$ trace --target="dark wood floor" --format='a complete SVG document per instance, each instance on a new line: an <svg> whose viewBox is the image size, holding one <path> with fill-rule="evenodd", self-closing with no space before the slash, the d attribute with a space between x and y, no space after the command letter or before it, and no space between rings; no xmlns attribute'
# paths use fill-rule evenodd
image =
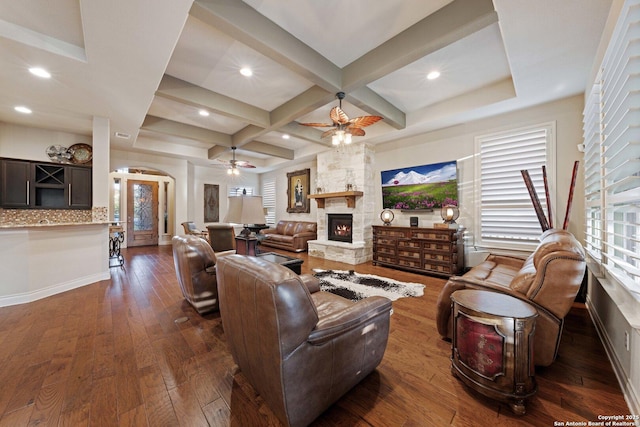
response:
<svg viewBox="0 0 640 427"><path fill-rule="evenodd" d="M0 426L54 425L67 426L278 426L277 420L237 369L228 353L219 315L198 316L183 300L175 276L170 246L125 249L126 269L111 268L112 279L28 304L0 308ZM313 426L554 426L554 422L597 420L598 415L616 415L630 412L585 307L575 306L568 316L558 360L549 368L537 369L538 393L528 401L526 416L517 417L505 406L471 392L450 375L450 344L437 337L433 309L444 280L369 265L358 265L355 270L426 284L425 296L395 301L388 347L380 367L317 419ZM301 255L304 273L311 268L354 268L347 265Z"/></svg>

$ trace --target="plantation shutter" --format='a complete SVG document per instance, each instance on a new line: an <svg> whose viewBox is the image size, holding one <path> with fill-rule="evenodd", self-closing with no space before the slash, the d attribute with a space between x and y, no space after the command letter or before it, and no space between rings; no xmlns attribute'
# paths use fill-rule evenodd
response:
<svg viewBox="0 0 640 427"><path fill-rule="evenodd" d="M262 190L263 200L263 206L267 209L266 222L267 225L275 225L276 211L276 184L275 179L268 179L263 182Z"/></svg>
<svg viewBox="0 0 640 427"><path fill-rule="evenodd" d="M481 246L530 249L537 245L541 232L541 227L520 170L528 170L546 216L547 210L542 170L542 166L546 164L548 181L554 176L553 167L547 164L548 146L553 140L553 123L548 124L489 135L476 138L477 166L475 171L480 175L476 181L479 186L478 221L480 229L477 233Z"/></svg>
<svg viewBox="0 0 640 427"><path fill-rule="evenodd" d="M585 114L585 126L589 128L599 126L601 130L600 145L593 148L600 154L600 178L601 197L593 199L593 206L588 206L594 212L601 211L602 222L600 255L597 246L598 241L594 238L589 254L599 261L606 271L633 292L640 293L640 60L640 0L626 0L601 65L601 81L594 86L594 92L599 93L601 114ZM586 173L597 176L596 161ZM590 230L587 223L587 235L597 235L597 229ZM586 151L585 160L591 154ZM585 140L585 147L591 144Z"/></svg>
<svg viewBox="0 0 640 427"><path fill-rule="evenodd" d="M584 124L583 128L584 144L584 172L585 202L585 248L594 260L601 261L601 253L603 229L602 208L602 171L601 138L602 134L600 117L601 113L600 95L601 87L599 83L594 86L587 99L584 111Z"/></svg>

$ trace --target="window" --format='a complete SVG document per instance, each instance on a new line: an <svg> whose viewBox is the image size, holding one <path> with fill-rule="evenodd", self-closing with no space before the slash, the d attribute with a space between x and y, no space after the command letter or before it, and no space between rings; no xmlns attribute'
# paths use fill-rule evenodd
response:
<svg viewBox="0 0 640 427"><path fill-rule="evenodd" d="M121 198L120 194L121 184L121 178L114 178L113 183L113 201L112 199L113 207L113 221L119 222L121 218L120 211L120 202Z"/></svg>
<svg viewBox="0 0 640 427"><path fill-rule="evenodd" d="M266 225L275 225L276 213L276 182L273 178L271 179L266 179L263 183L262 189L263 201L263 207L267 210L266 219Z"/></svg>
<svg viewBox="0 0 640 427"><path fill-rule="evenodd" d="M545 124L482 136L476 138L476 194L479 201L477 205L477 228L475 232L479 246L485 247L519 249L525 250L534 249L539 241L541 227L521 172L523 169L528 171L545 214L548 218L542 167L546 167L548 182L552 182L555 176L554 163L548 154L554 152L555 130L555 123Z"/></svg>
<svg viewBox="0 0 640 427"><path fill-rule="evenodd" d="M251 187L230 187L229 190L229 196L234 197L234 196L249 195L253 195L253 188Z"/></svg>
<svg viewBox="0 0 640 427"><path fill-rule="evenodd" d="M590 256L604 271L606 275L615 279L636 295L640 295L640 122L638 118L640 110L640 62L638 56L640 41L640 0L630 0L625 2L602 62L598 78L586 103L584 112L585 150L586 237L587 249Z"/></svg>

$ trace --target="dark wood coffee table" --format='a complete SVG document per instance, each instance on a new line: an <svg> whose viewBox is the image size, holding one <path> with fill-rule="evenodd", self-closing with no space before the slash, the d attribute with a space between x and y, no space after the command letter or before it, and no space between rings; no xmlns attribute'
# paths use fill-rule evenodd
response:
<svg viewBox="0 0 640 427"><path fill-rule="evenodd" d="M273 252L268 252L264 253L260 253L255 256L266 259L268 261L276 263L284 266L288 268L297 274L301 274L301 265L303 264L303 260L299 258L291 257L283 255Z"/></svg>

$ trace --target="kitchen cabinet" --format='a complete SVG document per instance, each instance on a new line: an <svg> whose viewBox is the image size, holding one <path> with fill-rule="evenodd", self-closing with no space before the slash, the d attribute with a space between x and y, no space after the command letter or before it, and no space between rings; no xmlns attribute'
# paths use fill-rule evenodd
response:
<svg viewBox="0 0 640 427"><path fill-rule="evenodd" d="M41 209L92 209L92 167L51 163L35 162L12 159L0 159L0 207L24 209L34 208Z"/></svg>

